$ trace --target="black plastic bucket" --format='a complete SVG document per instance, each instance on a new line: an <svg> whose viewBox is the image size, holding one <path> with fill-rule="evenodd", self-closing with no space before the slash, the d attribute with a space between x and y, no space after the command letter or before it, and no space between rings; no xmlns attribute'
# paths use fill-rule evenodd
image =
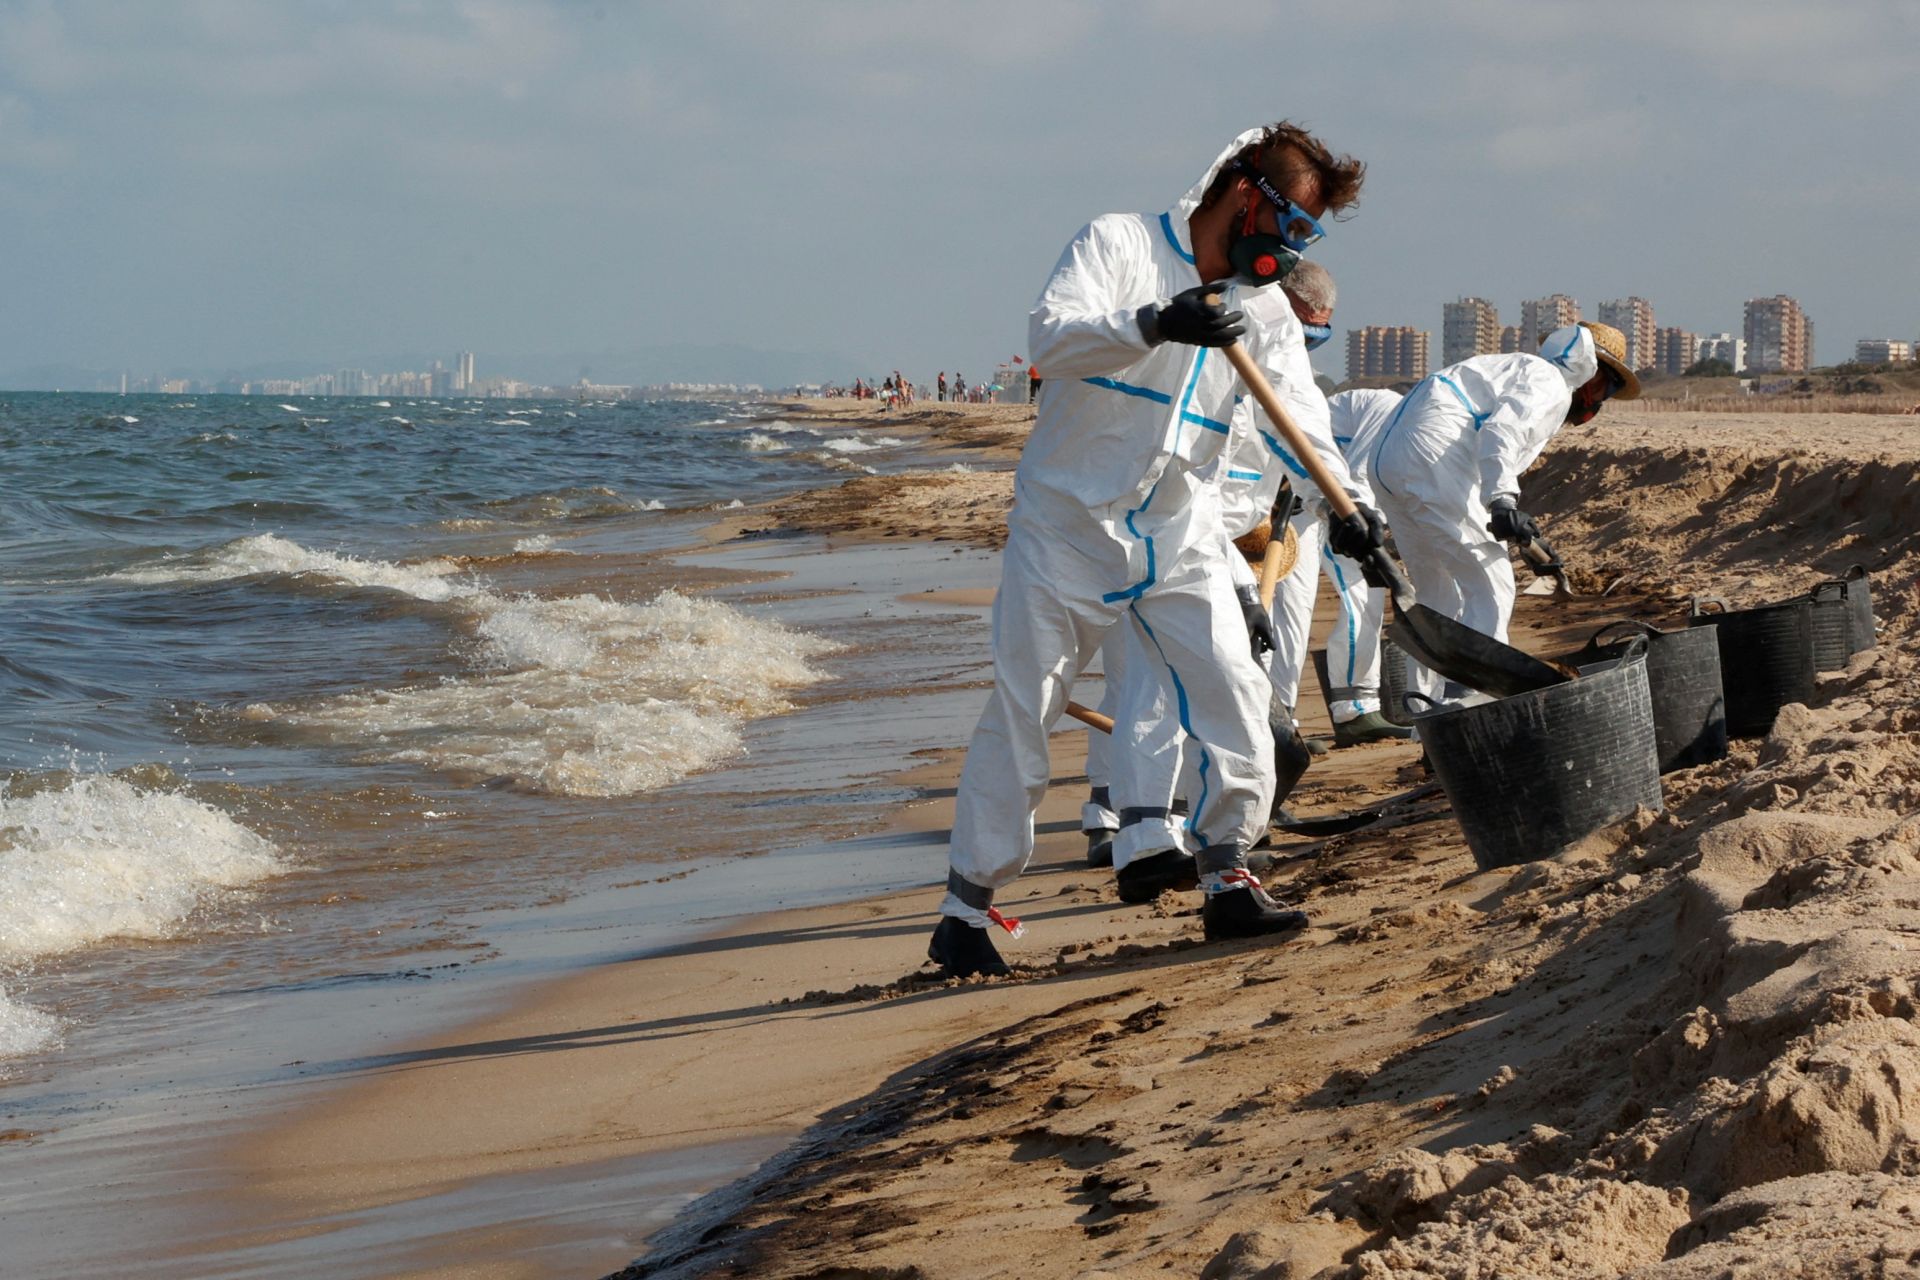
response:
<svg viewBox="0 0 1920 1280"><path fill-rule="evenodd" d="M1662 774L1722 759L1728 752L1728 731L1717 634L1705 628L1663 631L1639 622L1621 621L1600 628L1583 649L1563 660L1581 667L1624 657L1635 639L1644 637L1647 649L1647 677L1654 720L1659 767Z"/></svg>
<svg viewBox="0 0 1920 1280"><path fill-rule="evenodd" d="M1690 627L1712 626L1718 635L1720 666L1726 698L1726 726L1731 737L1756 737L1768 734L1782 705L1811 700L1817 676L1813 644L1813 602L1810 596L1753 609L1726 611L1725 601L1702 596L1694 601Z"/></svg>
<svg viewBox="0 0 1920 1280"><path fill-rule="evenodd" d="M1863 565L1854 565L1844 577L1822 583L1811 593L1815 606L1816 634L1816 658L1820 670L1830 670L1845 666L1847 658L1877 645L1876 626L1872 608L1870 575ZM1845 620L1845 652L1835 661L1829 661L1831 642L1823 641L1823 615L1836 616Z"/></svg>
<svg viewBox="0 0 1920 1280"><path fill-rule="evenodd" d="M1380 638L1380 667L1382 716L1393 724L1407 726L1414 723L1414 717L1406 702L1406 695L1408 691L1406 654L1396 643L1383 633Z"/></svg>
<svg viewBox="0 0 1920 1280"><path fill-rule="evenodd" d="M1850 636L1852 629L1851 609L1846 596L1843 583L1831 582L1818 585L1807 597L1812 602L1811 623L1811 637L1816 671L1824 672L1845 668L1853 652Z"/></svg>
<svg viewBox="0 0 1920 1280"><path fill-rule="evenodd" d="M1420 738L1478 865L1484 870L1548 857L1595 830L1631 814L1639 807L1661 808L1658 754L1643 642L1635 640L1626 657L1600 666L1576 680L1482 704L1442 710L1417 718Z"/></svg>

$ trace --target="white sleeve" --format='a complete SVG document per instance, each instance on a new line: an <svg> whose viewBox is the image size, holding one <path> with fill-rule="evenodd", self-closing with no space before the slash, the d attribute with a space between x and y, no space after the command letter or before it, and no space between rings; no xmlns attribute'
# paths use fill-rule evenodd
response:
<svg viewBox="0 0 1920 1280"><path fill-rule="evenodd" d="M1524 361L1481 425L1478 435L1481 500L1490 507L1499 497L1517 498L1520 491L1519 478L1564 422L1572 397L1560 372L1546 360Z"/></svg>
<svg viewBox="0 0 1920 1280"><path fill-rule="evenodd" d="M1225 554L1229 569L1229 575L1235 588L1258 586L1258 576L1248 561L1231 539L1226 537L1223 530L1222 537L1225 547ZM1276 525L1276 531L1280 531L1280 526Z"/></svg>
<svg viewBox="0 0 1920 1280"><path fill-rule="evenodd" d="M1043 369L1047 379L1084 377L1113 373L1137 361L1152 348L1137 324L1135 292L1126 286L1144 264L1138 259L1145 246L1133 243L1126 220L1102 217L1082 229L1062 254L1029 316L1029 358Z"/></svg>

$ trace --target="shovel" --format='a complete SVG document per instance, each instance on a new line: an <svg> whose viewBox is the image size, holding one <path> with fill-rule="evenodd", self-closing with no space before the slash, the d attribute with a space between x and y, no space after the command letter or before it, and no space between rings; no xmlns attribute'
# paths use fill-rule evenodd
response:
<svg viewBox="0 0 1920 1280"><path fill-rule="evenodd" d="M1448 679L1502 698L1551 686L1576 677L1572 669L1544 662L1417 602L1412 585L1384 549L1376 548L1370 555L1371 566L1387 586L1393 599L1395 620L1384 629L1412 658ZM1322 493L1336 518L1343 519L1356 511L1355 502L1338 484L1279 400L1264 374L1237 340L1224 348L1225 355Z"/></svg>
<svg viewBox="0 0 1920 1280"><path fill-rule="evenodd" d="M1571 599L1578 595L1572 588L1562 560L1556 550L1542 537L1535 537L1518 549L1536 576L1521 594L1534 595L1552 594L1558 599Z"/></svg>

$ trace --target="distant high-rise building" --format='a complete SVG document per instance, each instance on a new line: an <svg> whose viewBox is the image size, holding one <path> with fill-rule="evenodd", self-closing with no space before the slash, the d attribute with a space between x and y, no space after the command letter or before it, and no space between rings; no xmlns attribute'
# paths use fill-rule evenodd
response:
<svg viewBox="0 0 1920 1280"><path fill-rule="evenodd" d="M1655 365L1656 329L1652 304L1646 299L1633 296L1625 299L1601 302L1598 309L1599 321L1620 330L1626 339L1628 367L1637 370Z"/></svg>
<svg viewBox="0 0 1920 1280"><path fill-rule="evenodd" d="M1501 327L1499 338L1499 353L1508 354L1532 349L1521 346L1521 327L1516 325L1510 325Z"/></svg>
<svg viewBox="0 0 1920 1280"><path fill-rule="evenodd" d="M1577 322L1582 318L1578 301L1566 295L1556 293L1542 299L1523 301L1520 328L1524 345L1522 349L1529 352L1536 350L1540 339L1554 330Z"/></svg>
<svg viewBox="0 0 1920 1280"><path fill-rule="evenodd" d="M1813 363L1813 324L1797 302L1784 294L1766 298L1749 299L1745 307L1744 336L1749 367L1756 371L1779 372L1805 372Z"/></svg>
<svg viewBox="0 0 1920 1280"><path fill-rule="evenodd" d="M456 391L470 393L476 388L474 353L469 351L458 354L455 382Z"/></svg>
<svg viewBox="0 0 1920 1280"><path fill-rule="evenodd" d="M1856 363L1881 365L1910 362L1913 358L1914 346L1906 341L1890 339L1861 339L1856 344L1855 358Z"/></svg>
<svg viewBox="0 0 1920 1280"><path fill-rule="evenodd" d="M1746 340L1733 337L1730 333L1714 333L1700 336L1697 343L1695 362L1717 359L1724 361L1736 372L1744 372L1748 369Z"/></svg>
<svg viewBox="0 0 1920 1280"><path fill-rule="evenodd" d="M1683 373L1696 361L1699 342L1697 335L1676 327L1667 327L1656 330L1653 367L1664 373L1676 376Z"/></svg>
<svg viewBox="0 0 1920 1280"><path fill-rule="evenodd" d="M1409 326L1368 326L1348 331L1347 348L1347 375L1350 380L1364 377L1421 378L1428 372L1430 334Z"/></svg>
<svg viewBox="0 0 1920 1280"><path fill-rule="evenodd" d="M1451 365L1477 354L1496 352L1499 348L1500 328L1496 309L1489 301L1476 297L1467 297L1443 305L1443 365Z"/></svg>

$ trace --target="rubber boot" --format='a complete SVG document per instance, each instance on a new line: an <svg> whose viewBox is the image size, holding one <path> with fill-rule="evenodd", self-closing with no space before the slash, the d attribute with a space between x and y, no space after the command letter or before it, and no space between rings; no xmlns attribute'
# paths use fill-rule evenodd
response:
<svg viewBox="0 0 1920 1280"><path fill-rule="evenodd" d="M1116 880L1120 898L1126 903L1143 904L1154 902L1161 893L1171 890L1181 891L1195 889L1198 884L1198 873L1193 856L1182 850L1170 849L1131 861L1117 873Z"/></svg>
<svg viewBox="0 0 1920 1280"><path fill-rule="evenodd" d="M1110 830L1092 829L1085 832L1087 838L1086 863L1090 868L1107 868L1113 866L1113 845L1116 832Z"/></svg>
<svg viewBox="0 0 1920 1280"><path fill-rule="evenodd" d="M999 954L987 929L974 926L954 916L943 916L933 935L928 948L928 958L941 967L944 977L967 978L977 976L1007 976L1010 972L1009 967Z"/></svg>
<svg viewBox="0 0 1920 1280"><path fill-rule="evenodd" d="M1209 941L1273 936L1294 933L1306 927L1310 920L1303 912L1281 908L1260 888L1252 885L1206 895L1202 913L1205 937Z"/></svg>
<svg viewBox="0 0 1920 1280"><path fill-rule="evenodd" d="M1238 938L1266 937L1293 933L1305 927L1309 920L1302 912L1280 908L1261 888L1246 866L1246 849L1232 844L1203 847L1196 858L1206 893L1202 914L1204 933L1208 941Z"/></svg>
<svg viewBox="0 0 1920 1280"><path fill-rule="evenodd" d="M1334 744L1336 748L1347 748L1373 742L1411 739L1413 731L1410 726L1400 726L1387 721L1379 711L1369 711L1351 720L1334 724Z"/></svg>

